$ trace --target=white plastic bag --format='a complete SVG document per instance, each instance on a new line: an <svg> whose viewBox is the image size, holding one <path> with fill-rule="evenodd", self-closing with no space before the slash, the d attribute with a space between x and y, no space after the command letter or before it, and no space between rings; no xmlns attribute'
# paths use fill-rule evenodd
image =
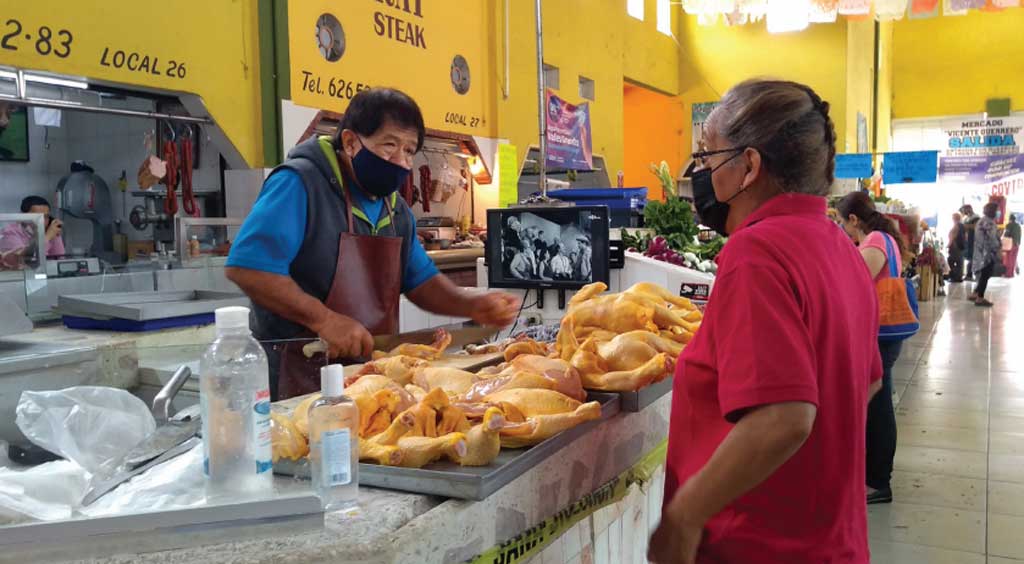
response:
<svg viewBox="0 0 1024 564"><path fill-rule="evenodd" d="M81 513L91 517L107 516L136 513L150 511L182 509L202 505L205 501L205 478L203 474L203 448L201 442L189 451L144 472L102 497L90 506L80 508Z"/></svg>
<svg viewBox="0 0 1024 564"><path fill-rule="evenodd" d="M81 386L53 391L23 391L18 404L16 422L20 430L34 443L76 463L90 473L100 476L109 476L127 452L155 430L155 421L145 403L125 390L94 386Z"/></svg>
<svg viewBox="0 0 1024 564"><path fill-rule="evenodd" d="M0 524L11 524L34 520L46 520L69 519L84 496L90 479L90 475L74 462L63 460L44 464L24 470L18 470L11 468L0 468Z"/></svg>

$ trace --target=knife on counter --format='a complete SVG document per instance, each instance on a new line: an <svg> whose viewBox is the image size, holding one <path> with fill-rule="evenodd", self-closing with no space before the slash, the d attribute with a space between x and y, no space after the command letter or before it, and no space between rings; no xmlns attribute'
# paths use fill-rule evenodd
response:
<svg viewBox="0 0 1024 564"><path fill-rule="evenodd" d="M460 349L470 344L478 344L489 340L500 331L500 328L469 325L460 323L397 334L373 336L374 350L387 352L402 344L418 344L427 345L433 343L439 330L447 331L453 338L448 348ZM322 341L317 340L307 344L303 348L304 354L308 357L324 352L326 347Z"/></svg>

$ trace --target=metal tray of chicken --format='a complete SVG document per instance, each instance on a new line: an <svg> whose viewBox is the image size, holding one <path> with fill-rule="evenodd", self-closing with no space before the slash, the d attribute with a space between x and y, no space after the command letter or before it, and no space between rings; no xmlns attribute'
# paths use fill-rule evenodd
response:
<svg viewBox="0 0 1024 564"><path fill-rule="evenodd" d="M669 376L661 381L635 391L617 393L621 400L621 412L633 413L642 411L665 395L672 391L673 381L673 377Z"/></svg>
<svg viewBox="0 0 1024 564"><path fill-rule="evenodd" d="M620 413L620 395L614 394L588 392L588 401L600 401L602 410L600 419L587 422L567 430L532 447L515 449L502 448L496 460L488 466L476 467L464 467L449 461L433 463L422 468L407 468L360 463L358 477L360 486L369 486L413 493L479 501L483 500L532 468L569 445L602 422ZM274 464L274 474L309 479L308 459L297 461L282 458Z"/></svg>

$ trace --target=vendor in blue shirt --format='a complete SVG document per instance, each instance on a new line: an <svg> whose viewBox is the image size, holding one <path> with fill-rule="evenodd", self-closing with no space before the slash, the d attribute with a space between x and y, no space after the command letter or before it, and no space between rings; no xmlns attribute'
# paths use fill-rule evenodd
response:
<svg viewBox="0 0 1024 564"><path fill-rule="evenodd" d="M404 293L419 308L442 315L470 318L483 325L504 326L513 322L520 303L514 295L496 292L482 293L462 290L439 272L417 239L413 213L396 192L411 171L415 154L421 149L426 131L419 107L408 95L391 88L374 88L360 92L352 99L334 137L312 138L296 146L266 180L260 195L235 240L227 262L227 277L239 286L253 301L252 330L269 354L272 398L283 399L320 390L319 370L325 359L304 355L302 346L318 336L327 345L329 358L363 359L372 355L374 335L398 333L399 296Z"/></svg>

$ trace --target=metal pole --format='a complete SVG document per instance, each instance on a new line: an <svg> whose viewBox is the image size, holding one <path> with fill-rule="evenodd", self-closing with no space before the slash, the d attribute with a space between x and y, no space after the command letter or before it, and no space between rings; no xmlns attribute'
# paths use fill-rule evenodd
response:
<svg viewBox="0 0 1024 564"><path fill-rule="evenodd" d="M546 138L547 126L545 96L545 84L543 50L542 17L542 0L535 0L536 20L537 55L538 91L538 113L540 153L539 158L539 181L542 200L547 200L546 168L547 145Z"/></svg>
<svg viewBox="0 0 1024 564"><path fill-rule="evenodd" d="M510 7L511 0L504 0L504 48L504 60L505 66L503 98L508 99L510 95Z"/></svg>
<svg viewBox="0 0 1024 564"><path fill-rule="evenodd" d="M104 114L148 118L202 124L210 124L214 122L209 118L175 115L158 112L154 112L113 108L107 108L81 105L71 102L44 99L29 97L20 97L0 94L0 100L7 100L21 103L30 106L95 113Z"/></svg>

